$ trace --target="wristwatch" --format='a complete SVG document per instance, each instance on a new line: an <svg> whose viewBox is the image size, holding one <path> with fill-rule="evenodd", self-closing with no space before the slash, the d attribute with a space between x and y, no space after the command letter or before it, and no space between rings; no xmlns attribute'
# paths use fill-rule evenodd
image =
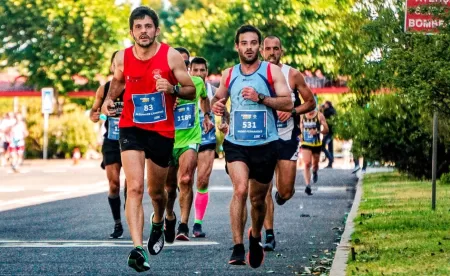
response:
<svg viewBox="0 0 450 276"><path fill-rule="evenodd" d="M258 93L258 99L257 103L260 104L262 103L266 96L264 94L260 93Z"/></svg>
<svg viewBox="0 0 450 276"><path fill-rule="evenodd" d="M292 116L293 115L296 115L297 113L296 109L294 107L291 111Z"/></svg>
<svg viewBox="0 0 450 276"><path fill-rule="evenodd" d="M179 85L175 85L173 88L173 94L176 96L178 96L180 91L180 86Z"/></svg>
<svg viewBox="0 0 450 276"><path fill-rule="evenodd" d="M207 114L210 119L211 117L211 113L209 112L205 112L204 114L205 118Z"/></svg>

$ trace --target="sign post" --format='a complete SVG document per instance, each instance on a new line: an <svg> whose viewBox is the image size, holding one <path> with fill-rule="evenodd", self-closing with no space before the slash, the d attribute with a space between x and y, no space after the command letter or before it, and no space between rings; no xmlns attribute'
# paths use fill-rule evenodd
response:
<svg viewBox="0 0 450 276"><path fill-rule="evenodd" d="M450 8L450 1L446 0L406 0L405 21L404 32L420 32L429 35L436 34L440 31L437 29L445 24L444 20L429 13L421 13L421 8L428 7L446 6ZM433 129L432 152L432 210L435 210L436 206L436 188L437 166L437 151L438 129L438 113L435 109L433 116ZM415 11L411 13L411 8L415 9Z"/></svg>
<svg viewBox="0 0 450 276"><path fill-rule="evenodd" d="M41 92L42 94L42 113L44 114L44 118L43 145L43 159L45 160L49 157L47 156L48 150L48 128L49 114L53 112L53 105L54 89L52 88L42 88Z"/></svg>

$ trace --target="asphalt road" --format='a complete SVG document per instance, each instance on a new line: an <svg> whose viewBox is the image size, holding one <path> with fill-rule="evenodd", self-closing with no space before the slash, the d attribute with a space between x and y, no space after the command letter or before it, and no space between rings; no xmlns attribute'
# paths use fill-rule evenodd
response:
<svg viewBox="0 0 450 276"><path fill-rule="evenodd" d="M32 274L63 275L124 275L137 273L126 265L127 256L132 247L128 229L125 222L124 239L113 241L108 239L113 223L107 200L107 186L104 173L95 161L73 166L67 162L62 164L35 164L23 167L21 174L14 174L4 168L0 169L0 275L28 275ZM255 270L247 266L235 267L228 265L232 245L229 221L229 203L232 193L230 180L223 169L223 161L217 160L210 184L210 201L203 228L207 233L207 238L175 243L167 247L157 256L150 256L150 275L250 275L271 273L275 275L302 273L305 267L311 267L311 261L317 265L321 260L332 259L344 221L345 213L350 210L357 178L347 170L332 169L319 171L319 181L313 188L314 196L308 196L302 191L304 186L302 171L298 171L296 184L298 188L294 198L282 206L275 206L275 229L277 244L276 251L267 253L264 265ZM149 196L145 195L144 201L146 222L144 234L145 242L149 234L149 218L151 211ZM192 209L190 227L194 221ZM245 239L247 249L249 242Z"/></svg>

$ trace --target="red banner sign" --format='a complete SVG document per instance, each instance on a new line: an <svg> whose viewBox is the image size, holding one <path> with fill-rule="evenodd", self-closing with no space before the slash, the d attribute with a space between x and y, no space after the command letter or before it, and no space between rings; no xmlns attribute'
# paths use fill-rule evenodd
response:
<svg viewBox="0 0 450 276"><path fill-rule="evenodd" d="M432 15L428 14L421 14L419 10L412 12L409 10L412 8L419 8L425 6L429 6L442 5L450 7L450 0L406 0L405 32L417 32L434 33L438 32L438 28L444 24L444 20L437 18Z"/></svg>

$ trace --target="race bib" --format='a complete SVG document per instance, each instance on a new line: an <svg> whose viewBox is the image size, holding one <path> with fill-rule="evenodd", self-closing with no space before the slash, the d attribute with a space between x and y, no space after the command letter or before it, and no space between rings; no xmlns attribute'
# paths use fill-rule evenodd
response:
<svg viewBox="0 0 450 276"><path fill-rule="evenodd" d="M200 116L200 121L202 128L202 132L201 143L202 145L211 144L215 144L216 142L216 130L214 126L213 127L208 133L205 133L203 129L203 124L204 116ZM213 116L211 119L214 122Z"/></svg>
<svg viewBox="0 0 450 276"><path fill-rule="evenodd" d="M317 142L317 136L313 135L311 135L308 129L304 129L306 130L303 133L303 138L304 142L311 143L313 143Z"/></svg>
<svg viewBox="0 0 450 276"><path fill-rule="evenodd" d="M177 106L174 112L175 122L175 128L176 130L187 129L193 128L195 124L195 103L190 103L188 104L184 104Z"/></svg>
<svg viewBox="0 0 450 276"><path fill-rule="evenodd" d="M133 122L145 124L150 123L155 123L161 121L167 120L165 98L162 92L154 92L156 93L144 94L133 94L132 99L134 107Z"/></svg>
<svg viewBox="0 0 450 276"><path fill-rule="evenodd" d="M249 111L234 111L233 122L234 132L234 136L237 141L250 141L263 140L267 139L267 111L253 110Z"/></svg>
<svg viewBox="0 0 450 276"><path fill-rule="evenodd" d="M108 134L107 138L111 140L119 140L119 117L108 117Z"/></svg>
<svg viewBox="0 0 450 276"><path fill-rule="evenodd" d="M277 123L277 127L278 129L281 128L286 128L287 126L288 121L282 122L281 123L278 119Z"/></svg>

